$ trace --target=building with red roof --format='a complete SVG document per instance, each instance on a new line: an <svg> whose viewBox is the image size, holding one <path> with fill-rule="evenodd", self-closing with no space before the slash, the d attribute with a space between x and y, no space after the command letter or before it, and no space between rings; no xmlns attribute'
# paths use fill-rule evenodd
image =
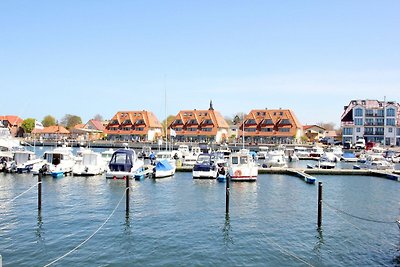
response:
<svg viewBox="0 0 400 267"><path fill-rule="evenodd" d="M250 111L244 118L239 125L239 138L244 138L246 143L291 143L300 139L302 132L302 127L295 115L294 112L289 109L256 109Z"/></svg>
<svg viewBox="0 0 400 267"><path fill-rule="evenodd" d="M118 111L108 123L104 130L108 140L131 141L155 141L158 137L162 136L162 126L161 124L153 112L144 110L140 111Z"/></svg>
<svg viewBox="0 0 400 267"><path fill-rule="evenodd" d="M3 116L0 116L0 127L5 127L9 129L12 136L17 136L17 135L20 131L23 120L19 117L14 115L7 115Z"/></svg>
<svg viewBox="0 0 400 267"><path fill-rule="evenodd" d="M226 141L228 137L229 126L221 114L213 108L211 101L209 110L181 110L175 117L168 127L168 134L174 136L174 140L180 142L187 142L191 141L196 142L207 142L212 141L218 143Z"/></svg>

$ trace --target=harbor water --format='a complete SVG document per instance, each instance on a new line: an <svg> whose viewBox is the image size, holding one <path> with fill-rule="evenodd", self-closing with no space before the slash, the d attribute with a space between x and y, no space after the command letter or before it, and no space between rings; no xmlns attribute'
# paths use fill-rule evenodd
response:
<svg viewBox="0 0 400 267"><path fill-rule="evenodd" d="M330 206L324 205L322 229L317 230L317 186L307 184L297 178L285 175L259 175L257 183L231 183L230 212L228 218L225 213L225 183L206 180L193 180L190 173L176 173L174 177L157 180L131 181L129 217L125 212L125 180L107 180L104 176L84 177L67 176L62 178L44 177L42 187L42 209L40 214L37 209L37 186L20 196L19 195L37 183L37 178L31 174L0 174L0 253L3 259L3 266L44 266L58 259L52 266L308 266L400 266L400 232L395 222L399 215L399 195L400 183L375 177L351 176L321 176L316 178L324 185L324 202ZM351 217L337 210L364 218L383 221L379 223Z"/></svg>

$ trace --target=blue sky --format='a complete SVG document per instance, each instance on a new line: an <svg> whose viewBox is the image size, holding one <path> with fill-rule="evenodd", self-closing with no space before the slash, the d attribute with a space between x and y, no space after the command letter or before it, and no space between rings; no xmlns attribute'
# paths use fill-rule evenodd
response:
<svg viewBox="0 0 400 267"><path fill-rule="evenodd" d="M0 115L18 115L23 118L32 117L40 120L48 114L60 119L66 114L79 115L85 122L97 113L109 120L118 110L152 110L162 121L165 117L164 93L167 89L167 114L174 114L183 109L207 109L211 98L215 108L225 116L260 108L291 108L303 124L333 122L339 125L343 107L352 99L372 99L400 101L400 1L305 1L207 1L102 1L98 0L38 1L2 0L0 4Z"/></svg>

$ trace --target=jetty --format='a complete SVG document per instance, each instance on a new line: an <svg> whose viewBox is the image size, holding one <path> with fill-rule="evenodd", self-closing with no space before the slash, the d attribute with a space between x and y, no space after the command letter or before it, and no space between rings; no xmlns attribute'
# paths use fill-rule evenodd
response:
<svg viewBox="0 0 400 267"><path fill-rule="evenodd" d="M391 180L400 182L400 170L392 171L377 170L357 169L320 169L316 168L312 169L290 168L285 168L273 167L271 168L259 168L258 171L259 174L282 174L289 175L297 177L301 179L305 182L310 184L314 184L316 182L316 178L312 175L352 175L371 176L378 177ZM189 167L179 167L175 170L178 172L191 172L193 168Z"/></svg>

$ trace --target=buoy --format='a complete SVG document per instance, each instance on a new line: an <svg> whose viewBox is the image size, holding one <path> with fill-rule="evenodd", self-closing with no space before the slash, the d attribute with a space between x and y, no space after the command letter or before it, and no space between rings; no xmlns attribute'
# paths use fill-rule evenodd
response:
<svg viewBox="0 0 400 267"><path fill-rule="evenodd" d="M242 174L241 170L237 170L234 172L234 176L237 176L235 177L240 176L242 175Z"/></svg>

